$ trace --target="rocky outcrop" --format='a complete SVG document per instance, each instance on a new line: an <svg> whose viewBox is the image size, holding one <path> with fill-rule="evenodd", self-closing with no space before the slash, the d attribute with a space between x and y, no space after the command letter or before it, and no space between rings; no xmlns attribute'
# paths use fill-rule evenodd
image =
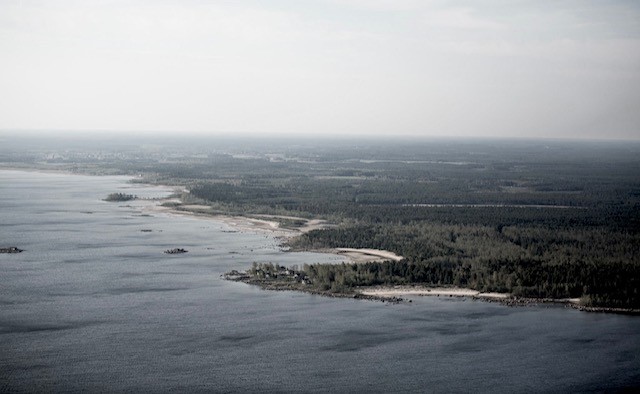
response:
<svg viewBox="0 0 640 394"><path fill-rule="evenodd" d="M296 278L288 273L285 273L286 269L282 271L280 276L269 276L265 278L255 276L249 272L233 270L220 276L231 281L242 282L251 285L257 286L265 290L278 291L297 291L326 297L339 298L349 298L365 300L388 302L389 303L400 303L406 301L402 298L398 297L382 297L362 294L351 289L340 292L325 291L314 288L308 280Z"/></svg>
<svg viewBox="0 0 640 394"><path fill-rule="evenodd" d="M104 201L113 202L119 202L128 201L136 199L136 196L134 195L122 193L110 193L104 200Z"/></svg>
<svg viewBox="0 0 640 394"><path fill-rule="evenodd" d="M16 253L20 253L25 251L14 246L11 247L8 247L0 248L0 253L10 253L8 254Z"/></svg>
<svg viewBox="0 0 640 394"><path fill-rule="evenodd" d="M182 248L176 248L172 249L169 249L164 251L165 254L178 254L187 253L188 251Z"/></svg>

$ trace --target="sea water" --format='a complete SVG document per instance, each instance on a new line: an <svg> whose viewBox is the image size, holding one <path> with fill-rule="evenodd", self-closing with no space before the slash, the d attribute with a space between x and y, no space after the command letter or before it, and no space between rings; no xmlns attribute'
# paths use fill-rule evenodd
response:
<svg viewBox="0 0 640 394"><path fill-rule="evenodd" d="M287 265L342 261L337 256L309 253L292 253L281 250L278 239L258 231L238 231L221 222L148 210L149 201L103 202L108 193L121 192L147 198L168 196L172 189L132 184L127 177L102 177L3 170L0 174L0 247L16 246L26 251L19 254L0 254L0 392L80 391L137 392L557 392L601 391L640 387L640 317L587 313L561 307L508 307L498 304L454 298L415 297L411 303L393 304L371 301L327 298L303 293L266 291L241 283L224 281L220 275L232 269L247 269L253 261ZM190 252L171 256L162 252L179 246Z"/></svg>

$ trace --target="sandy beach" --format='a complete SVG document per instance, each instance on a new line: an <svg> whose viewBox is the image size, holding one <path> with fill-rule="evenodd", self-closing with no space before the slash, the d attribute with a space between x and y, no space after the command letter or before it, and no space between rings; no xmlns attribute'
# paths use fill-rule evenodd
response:
<svg viewBox="0 0 640 394"><path fill-rule="evenodd" d="M475 290L453 287L432 287L410 286L396 286L392 287L377 287L358 290L362 295L390 298L408 296L434 296L457 297L465 297L489 299L494 299L499 300L509 298L511 294L490 292L484 293Z"/></svg>
<svg viewBox="0 0 640 394"><path fill-rule="evenodd" d="M470 289L454 287L438 287L416 286L395 286L391 287L377 286L369 288L360 288L357 292L363 295L383 298L394 299L410 296L426 296L449 297L463 297L483 300L488 301L496 301L505 302L511 305L521 305L547 303L554 304L563 304L575 306L580 304L580 298L564 298L560 299L544 298L514 298L511 294L494 292L482 292Z"/></svg>
<svg viewBox="0 0 640 394"><path fill-rule="evenodd" d="M348 257L352 261L356 263L361 263L375 261L379 262L384 261L390 260L397 261L401 261L403 257L389 251L373 249L366 249L344 248L336 248L332 252Z"/></svg>
<svg viewBox="0 0 640 394"><path fill-rule="evenodd" d="M152 201L143 207L143 211L150 213L162 213L185 216L196 217L221 222L240 232L244 231L267 232L277 237L290 237L299 234L299 231L281 228L278 222L241 216L236 216L217 214L212 212L211 207L204 205L199 205L195 204L187 205L167 206L162 204L179 204L180 200L175 197L170 199L165 199Z"/></svg>
<svg viewBox="0 0 640 394"><path fill-rule="evenodd" d="M266 232L276 237L289 238L314 230L331 227L326 221L318 219L308 219L299 217L270 215L256 215L260 218L215 214L210 206L199 204L181 204L181 200L177 198L168 199L154 200L144 206L143 210L148 213L163 213L199 217L219 221L238 231L261 232ZM335 248L318 251L344 256L351 263L356 264L370 262L378 262L390 260L399 261L404 258L390 251L372 249L340 248ZM268 219L281 219L304 221L304 224L294 229L282 228L277 221Z"/></svg>

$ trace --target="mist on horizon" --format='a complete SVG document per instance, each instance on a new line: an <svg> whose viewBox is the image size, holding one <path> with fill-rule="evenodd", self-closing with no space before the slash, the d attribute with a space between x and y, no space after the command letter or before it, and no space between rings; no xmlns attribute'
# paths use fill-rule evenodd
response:
<svg viewBox="0 0 640 394"><path fill-rule="evenodd" d="M227 3L218 1L56 1L14 0L0 3L0 50L9 61L0 62L0 133L15 130L44 130L59 136L65 130L77 133L156 135L170 134L323 137L359 136L454 137L640 139L640 8L638 4L625 1L600 2L593 0L544 3L529 0L511 4L496 1L474 2L464 0L427 2L410 0L324 0Z"/></svg>

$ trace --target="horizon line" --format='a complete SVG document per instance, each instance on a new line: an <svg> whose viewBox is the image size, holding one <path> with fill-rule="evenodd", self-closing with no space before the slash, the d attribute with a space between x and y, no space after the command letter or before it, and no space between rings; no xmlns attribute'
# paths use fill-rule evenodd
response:
<svg viewBox="0 0 640 394"><path fill-rule="evenodd" d="M590 136L533 136L527 135L519 136L455 134L451 135L406 133L338 133L312 134L288 132L262 132L240 131L222 131L218 130L206 131L180 130L148 130L104 129L67 129L11 128L0 128L0 137L4 134L12 134L25 133L40 136L53 133L77 137L81 135L85 137L111 137L134 138L154 136L159 137L215 138L255 138L268 139L289 138L309 140L326 139L337 139L341 140L366 137L381 140L386 140L395 138L406 140L512 140L524 141L528 140L569 141L597 141L640 142L640 137L622 137L614 136L610 137Z"/></svg>

